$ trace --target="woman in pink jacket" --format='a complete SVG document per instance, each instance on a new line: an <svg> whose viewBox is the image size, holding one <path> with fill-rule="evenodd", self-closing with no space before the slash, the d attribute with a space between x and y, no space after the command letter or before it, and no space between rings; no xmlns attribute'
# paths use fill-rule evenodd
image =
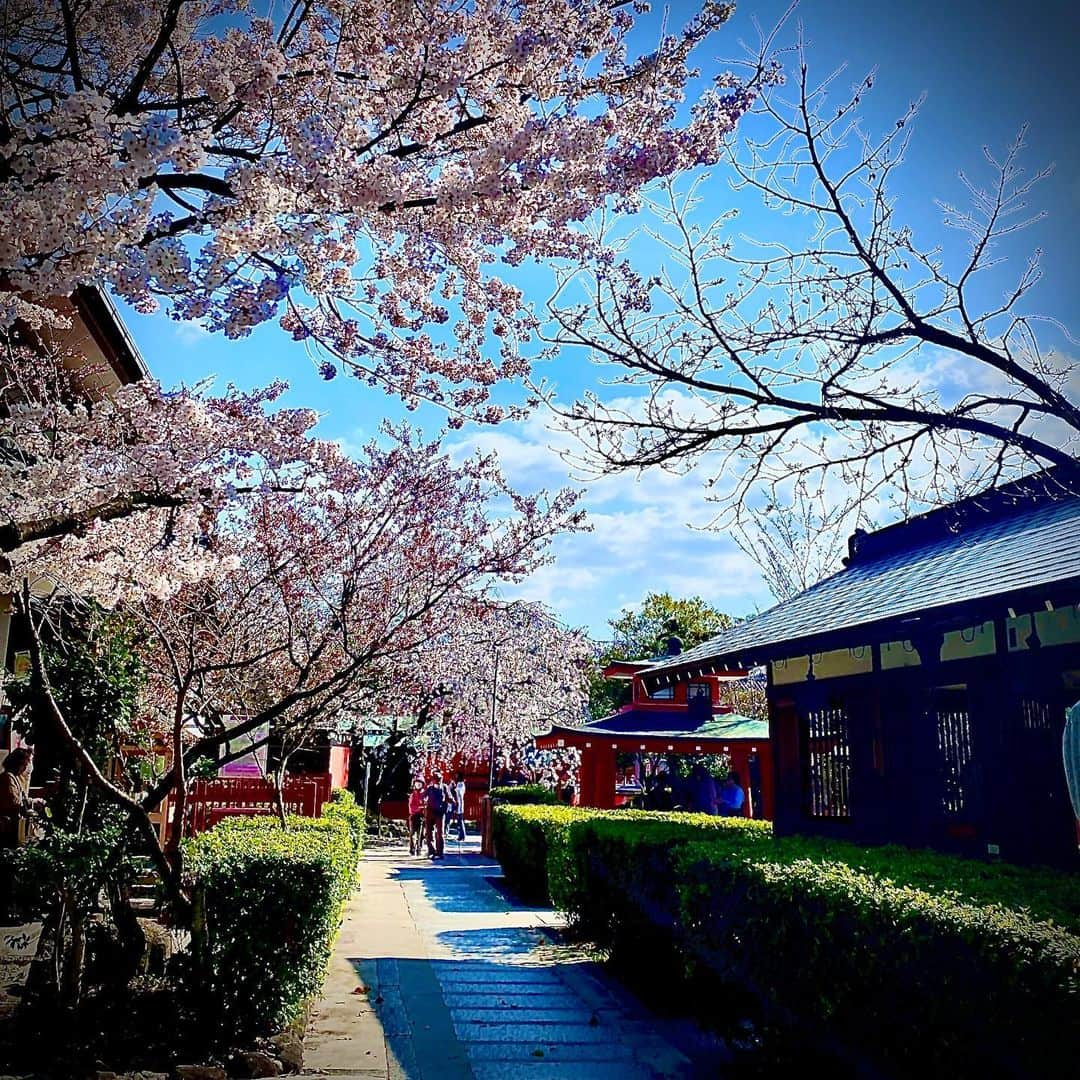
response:
<svg viewBox="0 0 1080 1080"><path fill-rule="evenodd" d="M424 807L423 803L424 783L418 776L413 782L408 801L409 844L410 854L416 855L421 854L424 823Z"/></svg>

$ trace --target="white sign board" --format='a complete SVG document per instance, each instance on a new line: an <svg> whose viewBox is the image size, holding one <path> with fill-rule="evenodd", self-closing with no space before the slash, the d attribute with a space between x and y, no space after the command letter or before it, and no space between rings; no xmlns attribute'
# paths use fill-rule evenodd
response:
<svg viewBox="0 0 1080 1080"><path fill-rule="evenodd" d="M11 991L25 986L32 960L36 954L43 924L37 922L13 926L0 926L0 1006L16 1003L20 999Z"/></svg>

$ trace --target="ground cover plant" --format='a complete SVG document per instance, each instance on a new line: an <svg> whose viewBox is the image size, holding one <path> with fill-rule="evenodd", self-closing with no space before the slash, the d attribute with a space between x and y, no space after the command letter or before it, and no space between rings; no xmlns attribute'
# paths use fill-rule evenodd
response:
<svg viewBox="0 0 1080 1080"><path fill-rule="evenodd" d="M538 807L496 808L495 844L508 879L532 899L549 898L581 932L611 950L614 961L646 954L671 961L660 977L692 977L751 994L773 1015L884 1064L961 1075L1029 1075L1033 1067L1057 1068L1080 1048L1075 1002L1080 968L1080 936L1076 935L1079 885L1074 875L991 864L896 848L871 849L804 838L774 838L767 823L701 816Z"/></svg>
<svg viewBox="0 0 1080 1080"><path fill-rule="evenodd" d="M176 1063L225 1056L231 1047L247 1048L258 1038L285 1028L320 988L345 902L354 886L364 835L364 812L348 792L336 792L319 818L288 817L284 829L276 816L229 819L185 843L185 884L193 897L191 947L171 954L167 927L139 920L147 953L155 940L164 944L159 959L147 955L133 968L125 946L107 921L87 916L86 987L78 1006L61 1011L52 996L42 997L36 965L29 978L34 988L13 1022L0 1033L0 1059L13 1070L60 1076L82 1076L88 1062L104 1062L114 1070L166 1070ZM48 894L62 887L67 895L77 885L100 890L99 839L91 833L78 844L63 836L63 847L24 846L5 860L18 871L1 913L8 919L30 920L48 906ZM90 897L83 902L88 913L98 909ZM61 878L57 858L65 859Z"/></svg>

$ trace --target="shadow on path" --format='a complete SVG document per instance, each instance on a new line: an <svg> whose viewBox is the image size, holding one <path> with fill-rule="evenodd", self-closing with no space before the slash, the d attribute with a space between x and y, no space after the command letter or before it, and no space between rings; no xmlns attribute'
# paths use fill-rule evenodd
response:
<svg viewBox="0 0 1080 1080"><path fill-rule="evenodd" d="M497 885L500 867L474 850L433 862L384 849L366 856L362 869L363 891L351 900L322 999L315 1008L306 1043L311 1050L309 1075L419 1080L639 1080L719 1076L723 1073L694 1053L695 1062L678 1046L682 1038L591 962L584 950L562 943L558 916L549 909L522 906Z"/></svg>
<svg viewBox="0 0 1080 1080"><path fill-rule="evenodd" d="M426 897L439 911L461 913L507 911L530 912L551 912L550 908L524 905L518 902L506 887L499 864L483 857L462 855L435 862L424 860L396 866L393 872L393 879L402 882L420 882ZM486 891L480 888L473 878L478 876L487 887Z"/></svg>

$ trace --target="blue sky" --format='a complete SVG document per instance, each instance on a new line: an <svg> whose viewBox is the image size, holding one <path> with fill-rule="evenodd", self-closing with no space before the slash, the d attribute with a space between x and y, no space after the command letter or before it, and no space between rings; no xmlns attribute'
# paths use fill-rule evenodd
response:
<svg viewBox="0 0 1080 1080"><path fill-rule="evenodd" d="M812 64L820 74L846 61L852 82L876 66L879 78L865 110L869 122L887 125L921 92L927 95L906 166L897 178L898 216L912 225L924 243L955 242L940 225L934 199L960 200L959 167L977 175L984 143L1002 150L1023 123L1029 123L1027 165L1034 170L1053 161L1056 171L1033 195L1032 204L1048 216L1020 238L1015 254L1042 247L1046 272L1036 307L1080 331L1074 315L1080 235L1080 147L1077 142L1080 71L1073 54L1080 37L1080 5L1058 0L1019 6L998 0L888 3L852 0L806 0L797 13L805 24ZM605 637L607 620L651 590L699 595L737 616L768 606L771 599L753 563L725 536L693 529L711 517L700 487L706 470L679 477L659 472L603 478L585 486L593 532L558 541L554 561L514 594L547 601L565 621ZM126 321L156 376L167 386L211 376L249 388L283 376L292 384L286 403L312 406L322 414L319 433L353 447L372 435L382 418L404 415L397 401L347 378L323 382L306 350L270 324L240 342L210 335L197 327L127 311ZM548 418L539 414L524 424L458 432L453 441L459 449L480 445L498 450L508 475L522 490L567 483L568 470L554 448L566 441L548 429ZM740 53L739 39L756 40L752 18L769 27L786 9L787 3L742 0L733 19L697 57L706 76ZM597 381L597 371L567 357L545 371L566 400ZM784 238L785 222L749 207L739 225L749 233ZM547 297L547 275L531 271L524 280L530 300L540 305ZM707 197L718 212L732 203L721 172L716 172ZM660 8L641 22L635 38L646 51L656 39ZM668 6L672 24L689 17L694 5L677 1ZM421 422L433 433L440 425L439 416L421 413Z"/></svg>

